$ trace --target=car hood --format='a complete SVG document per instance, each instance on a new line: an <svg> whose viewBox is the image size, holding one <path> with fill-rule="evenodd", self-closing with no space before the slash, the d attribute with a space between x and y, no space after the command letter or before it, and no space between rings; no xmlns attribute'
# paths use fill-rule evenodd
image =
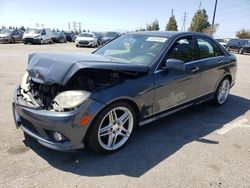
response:
<svg viewBox="0 0 250 188"><path fill-rule="evenodd" d="M35 37L40 36L40 34L34 33L26 33L22 36L25 38L31 38Z"/></svg>
<svg viewBox="0 0 250 188"><path fill-rule="evenodd" d="M82 69L99 69L119 71L145 72L147 72L149 68L147 65L119 62L113 61L114 60L99 55L91 54L71 54L49 53L34 53L29 55L28 65L27 70L32 80L39 83L46 84L52 84L57 83L55 84L65 85L72 76L77 72Z"/></svg>

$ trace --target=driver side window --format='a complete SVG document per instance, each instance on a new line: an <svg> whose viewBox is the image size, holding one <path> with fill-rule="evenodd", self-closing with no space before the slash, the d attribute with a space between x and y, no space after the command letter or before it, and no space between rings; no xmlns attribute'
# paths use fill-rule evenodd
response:
<svg viewBox="0 0 250 188"><path fill-rule="evenodd" d="M189 62L195 60L194 53L194 47L193 43L192 36L186 36L188 37L184 37L175 42L175 43L172 47L168 53L167 58L168 59L176 59L181 60L185 62Z"/></svg>

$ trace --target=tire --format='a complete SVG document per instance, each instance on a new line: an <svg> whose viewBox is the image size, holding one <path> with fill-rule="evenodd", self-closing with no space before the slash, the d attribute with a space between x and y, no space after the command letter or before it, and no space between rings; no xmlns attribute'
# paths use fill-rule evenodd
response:
<svg viewBox="0 0 250 188"><path fill-rule="evenodd" d="M77 45L76 43L76 47L79 47L78 43Z"/></svg>
<svg viewBox="0 0 250 188"><path fill-rule="evenodd" d="M44 42L43 39L40 39L40 43L41 45L45 43Z"/></svg>
<svg viewBox="0 0 250 188"><path fill-rule="evenodd" d="M242 48L239 49L239 54L244 54L244 49Z"/></svg>
<svg viewBox="0 0 250 188"><path fill-rule="evenodd" d="M10 39L10 43L15 43L15 39L13 37Z"/></svg>
<svg viewBox="0 0 250 188"><path fill-rule="evenodd" d="M50 39L50 44L53 44L54 43L52 39Z"/></svg>
<svg viewBox="0 0 250 188"><path fill-rule="evenodd" d="M105 153L107 154L112 153L122 148L128 141L132 134L134 128L137 122L137 121L134 109L128 104L124 102L117 102L108 106L104 109L97 115L90 128L86 136L86 140L89 147L94 151L101 153Z"/></svg>
<svg viewBox="0 0 250 188"><path fill-rule="evenodd" d="M228 98L230 89L230 85L231 85L229 78L227 78L227 77L223 79L218 86L216 91L214 97L213 103L217 106L220 106L224 104Z"/></svg>

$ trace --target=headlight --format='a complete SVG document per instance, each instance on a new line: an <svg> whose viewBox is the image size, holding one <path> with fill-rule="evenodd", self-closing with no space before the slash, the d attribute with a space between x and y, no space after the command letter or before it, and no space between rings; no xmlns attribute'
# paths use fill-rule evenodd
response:
<svg viewBox="0 0 250 188"><path fill-rule="evenodd" d="M61 107L65 109L67 109L74 108L78 106L82 103L90 96L90 92L85 91L73 90L71 91L66 91L59 94L55 97L54 101Z"/></svg>

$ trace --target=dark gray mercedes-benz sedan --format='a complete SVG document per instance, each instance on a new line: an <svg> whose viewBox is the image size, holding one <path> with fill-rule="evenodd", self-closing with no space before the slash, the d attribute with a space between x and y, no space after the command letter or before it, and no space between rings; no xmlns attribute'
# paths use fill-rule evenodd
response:
<svg viewBox="0 0 250 188"><path fill-rule="evenodd" d="M136 126L140 126L182 109L211 99L218 106L224 104L228 97L230 88L234 85L237 65L235 56L227 52L218 42L206 35L200 33L162 32L140 32L126 34L119 37L90 54L33 53L29 57L27 71L24 75L20 85L14 91L13 114L17 127L22 129L25 134L36 139L41 144L52 149L68 151L82 148L86 144L95 151L109 153L116 151L126 144Z"/></svg>

